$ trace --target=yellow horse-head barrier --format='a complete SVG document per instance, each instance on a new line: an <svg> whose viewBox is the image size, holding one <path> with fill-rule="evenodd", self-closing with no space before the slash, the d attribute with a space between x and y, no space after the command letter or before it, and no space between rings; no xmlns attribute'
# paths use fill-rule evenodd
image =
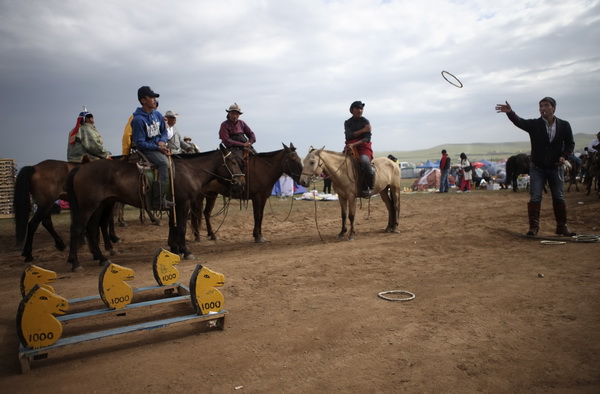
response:
<svg viewBox="0 0 600 394"><path fill-rule="evenodd" d="M59 339L63 332L62 325L52 314L64 314L68 309L68 301L64 298L52 292L35 284L33 288L20 303L17 315L17 333L22 344L35 349L52 345Z"/></svg>

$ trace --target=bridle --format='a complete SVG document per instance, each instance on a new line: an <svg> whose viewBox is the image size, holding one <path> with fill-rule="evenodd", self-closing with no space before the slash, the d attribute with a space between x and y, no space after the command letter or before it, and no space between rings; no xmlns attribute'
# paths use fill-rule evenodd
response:
<svg viewBox="0 0 600 394"><path fill-rule="evenodd" d="M226 180L228 180L232 185L236 185L240 182L235 179L237 178L241 178L245 177L245 173L234 173L231 169L227 164L227 157L228 157L233 154L229 152L226 154L222 154L223 164L223 165L227 170L229 172L230 178Z"/></svg>

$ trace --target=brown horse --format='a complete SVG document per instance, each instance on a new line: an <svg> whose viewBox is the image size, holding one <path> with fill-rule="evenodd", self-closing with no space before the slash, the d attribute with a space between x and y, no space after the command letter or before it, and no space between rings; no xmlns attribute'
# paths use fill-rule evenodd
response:
<svg viewBox="0 0 600 394"><path fill-rule="evenodd" d="M353 239L355 234L354 221L356 206L356 199L358 194L357 185L357 175L352 157L338 152L329 151L322 149L315 149L311 147L303 162L303 168L299 183L307 188L313 178L321 176L324 170L333 181L341 207L342 229L337 237L342 238L347 231L346 218L348 213L350 225L349 240ZM373 190L374 194L379 193L388 211L388 224L384 232L398 233L400 206L400 186L401 176L399 166L387 158L380 157L373 160L376 170L375 182Z"/></svg>
<svg viewBox="0 0 600 394"><path fill-rule="evenodd" d="M97 226L106 205L119 201L139 208L146 202L143 195L144 175L140 173L136 165L125 161L111 160L99 160L76 169L71 173L67 182L67 187L72 216L71 227L70 250L68 260L74 271L82 269L78 259L77 251L81 234L87 229L89 240L89 246L94 258L103 264L109 261L101 252L98 246ZM182 254L187 259L194 258L185 243L186 226L191 203L198 200L203 187L213 179L232 184L234 189L243 187L244 179L237 162L226 148L221 146L219 150L173 158L174 166L175 215L170 215L168 243L173 253Z"/></svg>
<svg viewBox="0 0 600 394"><path fill-rule="evenodd" d="M199 241L199 234L201 223L199 212L202 212L203 201L206 197L206 206L203 212L208 235L213 240L217 239L212 227L210 219L218 194L228 197L244 200L251 199L254 217L254 227L253 234L255 242L260 243L265 242L262 232L262 223L265 205L272 192L274 183L285 173L298 182L302 169L302 161L296 152L296 148L291 143L289 148L283 143L283 149L277 151L260 153L249 157L246 172L246 185L242 193L232 193L220 183L213 181L208 184L193 210L191 224L195 239Z"/></svg>
<svg viewBox="0 0 600 394"><path fill-rule="evenodd" d="M53 238L57 249L64 250L66 245L54 228L51 216L51 209L56 200L60 199L67 200L65 184L70 171L80 164L56 160L45 160L33 166L25 166L19 171L16 181L13 199L13 206L16 244L21 245L25 239L22 254L25 258L25 262L30 262L34 260L32 253L34 235L40 222ZM107 222L109 229L103 228L105 247L108 251L112 249L112 242L118 242L119 238L115 234L112 222ZM32 198L37 207L30 221L31 205Z"/></svg>

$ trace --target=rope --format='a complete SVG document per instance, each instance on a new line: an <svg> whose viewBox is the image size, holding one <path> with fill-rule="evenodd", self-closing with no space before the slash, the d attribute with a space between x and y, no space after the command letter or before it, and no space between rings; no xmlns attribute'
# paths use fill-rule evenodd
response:
<svg viewBox="0 0 600 394"><path fill-rule="evenodd" d="M291 214L294 202L294 198L292 194L291 199L292 201L290 205L290 208L287 215L285 219L281 220L277 217L271 204L271 200L269 196L268 200L269 204L273 217L278 221L283 223L283 222L287 221L289 217Z"/></svg>
<svg viewBox="0 0 600 394"><path fill-rule="evenodd" d="M412 300L416 297L414 293L403 290L392 290L388 291L384 291L379 293L378 294L379 297L385 300L392 301L397 301L404 302ZM387 294L401 294L408 295L408 297L404 298L400 298L388 297L384 296Z"/></svg>

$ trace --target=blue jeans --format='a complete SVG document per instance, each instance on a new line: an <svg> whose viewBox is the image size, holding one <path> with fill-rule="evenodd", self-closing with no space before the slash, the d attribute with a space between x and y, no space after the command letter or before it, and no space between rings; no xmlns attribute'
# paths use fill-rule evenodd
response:
<svg viewBox="0 0 600 394"><path fill-rule="evenodd" d="M564 175L562 167L558 168L546 169L540 168L531 162L530 169L530 203L541 203L542 199L542 194L544 186L548 182L551 192L553 204L564 203Z"/></svg>
<svg viewBox="0 0 600 394"><path fill-rule="evenodd" d="M146 156L153 164L157 166L158 174L158 180L161 182L167 183L169 179L169 161L166 155L159 151L145 151L143 152Z"/></svg>
<svg viewBox="0 0 600 394"><path fill-rule="evenodd" d="M369 156L365 155L360 155L360 163L363 170L363 173L367 173L373 175L374 173Z"/></svg>
<svg viewBox="0 0 600 394"><path fill-rule="evenodd" d="M441 171L440 186L440 192L448 192L449 183L448 181L449 169L447 169Z"/></svg>

